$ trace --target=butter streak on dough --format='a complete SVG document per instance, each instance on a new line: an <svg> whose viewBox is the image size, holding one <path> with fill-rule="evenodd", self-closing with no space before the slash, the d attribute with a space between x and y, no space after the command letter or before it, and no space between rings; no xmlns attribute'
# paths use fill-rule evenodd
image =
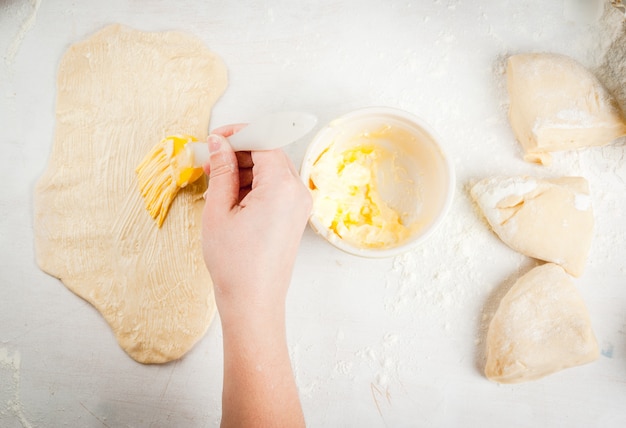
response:
<svg viewBox="0 0 626 428"><path fill-rule="evenodd" d="M549 263L533 269L518 279L502 300L490 324L487 337L487 358L485 373L488 378L499 383L516 383L535 380L563 369L588 363L597 359L599 355L599 348L591 326L589 315L583 300L570 278L560 266Z"/></svg>
<svg viewBox="0 0 626 428"><path fill-rule="evenodd" d="M227 76L223 62L194 37L177 32L147 33L112 24L86 40L71 46L62 59L58 71L55 139L48 166L36 186L34 227L37 262L43 270L60 279L72 291L92 304L108 322L122 348L134 359L143 363L162 363L181 357L203 336L216 313L212 283L203 261L200 241L201 229L202 193L206 187L205 179L182 191L172 205L168 221L160 231L146 211L137 187L135 167L155 143L165 135L183 132L206 139L211 108L226 88Z"/></svg>

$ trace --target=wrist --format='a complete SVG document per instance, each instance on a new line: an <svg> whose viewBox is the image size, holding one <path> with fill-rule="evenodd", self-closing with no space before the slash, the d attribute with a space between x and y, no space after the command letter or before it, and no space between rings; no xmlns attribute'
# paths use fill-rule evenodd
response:
<svg viewBox="0 0 626 428"><path fill-rule="evenodd" d="M278 303L269 305L251 304L246 304L234 306L220 307L218 302L218 307L222 328L224 335L250 336L259 335L272 335L278 332L284 332L285 328L285 312L284 303Z"/></svg>
<svg viewBox="0 0 626 428"><path fill-rule="evenodd" d="M288 285L288 281L271 281L262 279L257 276L253 280L249 278L223 282L216 281L214 285L216 302L223 328L248 330L257 328L257 326L277 327L284 326L285 318L285 304Z"/></svg>
<svg viewBox="0 0 626 428"><path fill-rule="evenodd" d="M238 317L222 319L222 327L224 351L230 362L241 367L249 366L252 362L265 365L288 358L285 318L283 313L276 311L270 314L250 314Z"/></svg>

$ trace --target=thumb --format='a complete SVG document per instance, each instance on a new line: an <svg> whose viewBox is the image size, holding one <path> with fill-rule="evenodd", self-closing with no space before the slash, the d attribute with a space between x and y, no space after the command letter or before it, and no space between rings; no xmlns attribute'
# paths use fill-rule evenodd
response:
<svg viewBox="0 0 626 428"><path fill-rule="evenodd" d="M236 156L227 139L220 135L212 134L208 138L208 143L210 156L209 163L209 182L205 197L209 204L218 209L224 209L229 210L236 205L238 201L239 185L239 178L238 165Z"/></svg>

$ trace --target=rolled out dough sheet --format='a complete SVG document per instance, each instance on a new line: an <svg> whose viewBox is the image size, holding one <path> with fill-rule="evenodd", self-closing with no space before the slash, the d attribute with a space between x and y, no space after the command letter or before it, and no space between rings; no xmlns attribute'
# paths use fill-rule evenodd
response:
<svg viewBox="0 0 626 428"><path fill-rule="evenodd" d="M206 139L211 109L227 86L227 72L223 62L194 37L176 32L148 33L112 24L88 39L71 46L62 58L58 72L55 138L47 169L36 185L34 199L34 223L36 258L41 269L58 278L72 291L92 304L108 322L122 348L134 359L143 363L162 363L181 357L203 336L215 314L215 303L211 279L203 261L200 241L201 227L202 193L206 187L205 179L180 191L161 230L144 208L144 202L137 189L135 167L155 144L168 134L185 133Z"/></svg>

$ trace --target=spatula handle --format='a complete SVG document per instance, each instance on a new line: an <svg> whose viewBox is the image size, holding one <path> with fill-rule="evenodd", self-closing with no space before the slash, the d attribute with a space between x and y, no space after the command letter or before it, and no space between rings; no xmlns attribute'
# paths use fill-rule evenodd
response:
<svg viewBox="0 0 626 428"><path fill-rule="evenodd" d="M292 143L311 131L317 122L317 118L313 114L298 112L278 112L269 114L257 119L228 138L228 140L234 151L270 150L283 147ZM209 153L206 143L190 142L186 146L194 160L194 167L200 167L209 160Z"/></svg>

